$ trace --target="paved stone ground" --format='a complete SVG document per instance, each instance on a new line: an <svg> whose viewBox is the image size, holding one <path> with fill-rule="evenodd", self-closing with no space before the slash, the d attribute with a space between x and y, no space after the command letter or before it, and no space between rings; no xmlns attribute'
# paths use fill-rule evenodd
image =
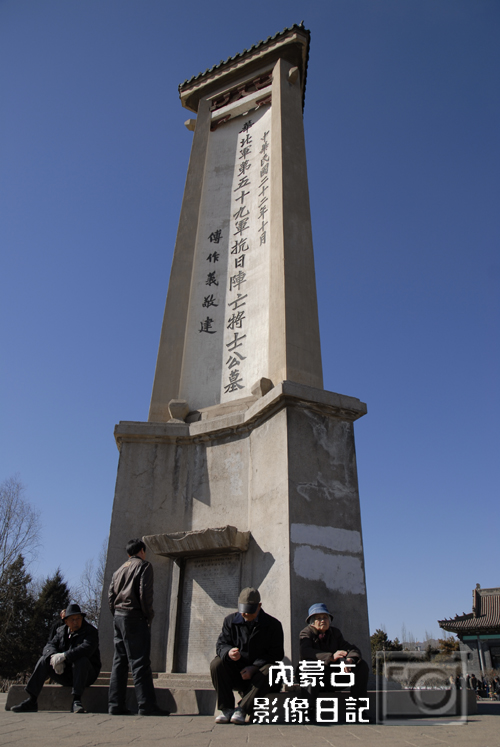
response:
<svg viewBox="0 0 500 747"><path fill-rule="evenodd" d="M480 706L480 713L469 718L468 724L451 726L414 724L401 726L391 725L333 725L329 726L275 725L251 725L247 726L215 725L212 716L174 716L163 718L131 716L127 717L113 717L102 714L74 714L59 712L41 712L34 714L16 714L5 710L6 695L0 695L0 744L4 747L19 745L27 747L124 747L145 744L150 747L240 747L382 747L500 747L500 704L485 704Z"/></svg>

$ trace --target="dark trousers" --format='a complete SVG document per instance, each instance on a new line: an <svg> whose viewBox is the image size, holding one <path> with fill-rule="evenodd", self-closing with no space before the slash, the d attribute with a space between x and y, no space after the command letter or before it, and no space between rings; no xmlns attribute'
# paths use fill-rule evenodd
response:
<svg viewBox="0 0 500 747"><path fill-rule="evenodd" d="M349 689L350 695L356 698L367 696L367 689L369 673L369 668L367 663L363 660L359 660L352 669L354 673L355 683ZM311 686L307 688L312 695L320 695L325 692L331 692L342 689L347 689L342 687L336 688L331 686L330 681L330 677L332 672L338 673L338 668L331 664L325 666L325 670L324 679L325 687L315 686Z"/></svg>
<svg viewBox="0 0 500 747"><path fill-rule="evenodd" d="M139 710L148 710L156 706L156 700L150 662L150 646L151 642L150 629L146 619L142 617L115 613L114 620L114 655L110 680L108 702L109 708L124 708L126 704L126 691L129 665L132 674Z"/></svg>
<svg viewBox="0 0 500 747"><path fill-rule="evenodd" d="M249 664L241 659L237 661L222 660L217 655L211 663L210 669L213 685L217 693L219 710L234 709L235 705L233 690L237 690L242 697L238 707L248 715L252 712L254 699L272 692L279 692L281 688L281 682L277 685L269 685L268 672L271 665L267 664L261 667L250 680L243 680L239 672Z"/></svg>
<svg viewBox="0 0 500 747"><path fill-rule="evenodd" d="M62 674L57 674L50 664L50 655L40 657L25 689L30 695L37 698L43 687L45 680L49 677L57 683L65 686L72 687L72 693L75 699L80 699L85 688L93 684L98 677L99 671L93 667L88 658L81 658L71 664L68 661Z"/></svg>

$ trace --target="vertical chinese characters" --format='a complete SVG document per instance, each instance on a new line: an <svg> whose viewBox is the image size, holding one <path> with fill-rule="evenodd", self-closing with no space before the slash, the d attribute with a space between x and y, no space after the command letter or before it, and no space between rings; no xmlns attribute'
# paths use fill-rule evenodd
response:
<svg viewBox="0 0 500 747"><path fill-rule="evenodd" d="M226 340L225 348L229 354L225 361L225 370L223 384L224 394L230 394L244 388L249 382L245 380L245 366L243 362L247 360L247 333L252 322L247 309L247 302L252 291L251 285L247 286L248 277L256 247L252 242L251 236L256 237L260 247L266 244L269 206L268 189L270 158L268 153L270 145L269 130L265 131L262 137L255 135L255 124L251 119L247 119L238 134L239 138L235 171L233 198L236 208L232 211L230 252L228 267L228 279L225 328L232 334Z"/></svg>
<svg viewBox="0 0 500 747"><path fill-rule="evenodd" d="M199 333L203 332L209 334L216 334L217 330L213 328L215 320L208 315L200 321ZM202 308L218 307L218 300L212 292L209 295L205 296L201 304ZM210 286L219 286L219 282L216 270L208 269L205 285ZM219 244L222 238L222 229L217 229L208 235L208 240L212 243ZM213 250L206 256L206 261L210 263L209 267L219 261L220 255L217 251Z"/></svg>

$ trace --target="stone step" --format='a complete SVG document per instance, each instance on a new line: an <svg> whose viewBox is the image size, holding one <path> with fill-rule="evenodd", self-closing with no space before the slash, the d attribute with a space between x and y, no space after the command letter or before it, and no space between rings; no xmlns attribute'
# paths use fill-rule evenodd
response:
<svg viewBox="0 0 500 747"><path fill-rule="evenodd" d="M153 677L156 688L166 688L213 689L212 682L210 675L194 673L181 673L153 672ZM109 686L111 672L101 672L94 685L100 685ZM128 685L133 687L133 678L129 672L128 679Z"/></svg>
<svg viewBox="0 0 500 747"><path fill-rule="evenodd" d="M94 684L97 685L104 685L109 686L111 672L105 671L101 671L97 679ZM131 673L129 672L127 681L129 686L133 686L133 679ZM152 672L153 679L158 678L158 673Z"/></svg>
<svg viewBox="0 0 500 747"><path fill-rule="evenodd" d="M184 673L169 673L163 672L158 674L157 680L155 682L155 687L162 688L166 687L176 689L180 688L201 689L207 689L212 690L213 686L210 674Z"/></svg>
<svg viewBox="0 0 500 747"><path fill-rule="evenodd" d="M186 688L172 689L165 687L155 687L155 692L158 705L162 708L179 715L211 715L215 712L216 700L216 692L212 689L192 689ZM45 711L69 711L72 703L71 688L58 685L45 685L38 699L38 709ZM94 684L90 687L85 689L81 702L87 711L97 713L108 713L108 686ZM6 710L26 699L27 695L22 685L14 685L9 689L6 705ZM126 700L127 706L132 712L137 712L137 704L134 687L128 686Z"/></svg>

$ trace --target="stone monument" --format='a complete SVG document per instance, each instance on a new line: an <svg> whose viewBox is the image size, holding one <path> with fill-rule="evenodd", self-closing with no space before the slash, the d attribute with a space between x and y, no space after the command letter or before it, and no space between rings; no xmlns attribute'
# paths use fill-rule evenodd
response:
<svg viewBox="0 0 500 747"><path fill-rule="evenodd" d="M179 88L182 105L197 115L185 123L193 140L167 297L148 422L120 422L114 432L120 455L111 525L103 602L112 572L123 562L126 540L143 535L155 570L155 619L152 630L152 664L155 671L207 673L224 616L236 608L239 589L249 585L259 587L265 610L283 622L287 660L298 661L298 635L310 604L322 600L335 612L335 623L371 658L353 424L367 409L358 399L323 390L323 382L303 122L303 113L310 34L302 25L294 26L184 82ZM104 665L110 667L112 650L112 618L104 610L100 625Z"/></svg>

